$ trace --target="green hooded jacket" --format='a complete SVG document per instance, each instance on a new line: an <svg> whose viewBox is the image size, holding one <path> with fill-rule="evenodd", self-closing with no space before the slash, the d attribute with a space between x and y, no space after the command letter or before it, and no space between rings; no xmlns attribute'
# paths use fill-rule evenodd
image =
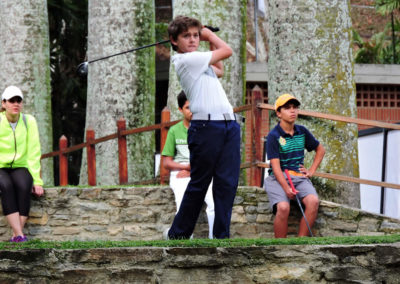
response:
<svg viewBox="0 0 400 284"><path fill-rule="evenodd" d="M37 124L35 119L33 116L25 114L26 122L26 126L23 120L23 116L21 113L14 133L6 117L5 112L0 112L0 168L18 168L23 167L27 168L32 176L34 185L43 185L43 182L40 176L40 168L41 170L40 161L41 155L39 135Z"/></svg>

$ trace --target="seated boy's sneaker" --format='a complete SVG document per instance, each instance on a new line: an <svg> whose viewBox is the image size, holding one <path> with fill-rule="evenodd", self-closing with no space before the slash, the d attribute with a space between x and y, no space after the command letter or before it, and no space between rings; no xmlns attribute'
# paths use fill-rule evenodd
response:
<svg viewBox="0 0 400 284"><path fill-rule="evenodd" d="M169 240L168 231L169 233L170 227L166 228L163 232L163 239L165 240Z"/></svg>

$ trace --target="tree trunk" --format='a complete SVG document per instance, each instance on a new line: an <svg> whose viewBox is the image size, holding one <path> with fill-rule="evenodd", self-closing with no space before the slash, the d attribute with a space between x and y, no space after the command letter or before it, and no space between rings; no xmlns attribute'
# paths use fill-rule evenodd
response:
<svg viewBox="0 0 400 284"><path fill-rule="evenodd" d="M271 0L268 7L269 29L269 59L268 64L269 84L268 88L269 96L269 102L273 103L278 96L283 93L291 93L298 97L302 104L300 108L328 113L356 117L356 92L354 78L351 42L351 21L349 13L350 2L345 0ZM332 173L358 177L357 133L357 125L324 120L307 118L298 120L298 123L307 126L326 148L327 152L319 170ZM322 179L314 179L319 190L320 197L341 203L359 207L359 186L355 184ZM310 166L312 155L308 155L306 165Z"/></svg>
<svg viewBox="0 0 400 284"><path fill-rule="evenodd" d="M233 50L233 55L229 58L223 61L225 70L224 76L220 79L229 101L234 107L242 105L245 92L245 74L246 52L246 1L242 0L237 1L197 0L199 1L185 0L174 0L173 7L174 17L178 15L187 15L199 19L203 25L209 25L219 27L220 31L216 34L228 43ZM177 100L177 96L181 90L173 64L171 64L168 97L168 106L171 111L171 119L173 120L181 118L178 111ZM202 44L200 50L208 50L208 45Z"/></svg>
<svg viewBox="0 0 400 284"><path fill-rule="evenodd" d="M47 7L47 1L39 0L23 0L19 1L9 0L0 0L0 92L2 93L8 85L14 85L19 87L22 91L24 95L24 113L32 114L36 118L40 134L41 149L42 153L52 152L53 147L52 130L51 107L50 68L49 62L50 58L49 51L49 33ZM42 175L45 185L54 185L53 172L53 160L50 158L42 160Z"/></svg>
<svg viewBox="0 0 400 284"><path fill-rule="evenodd" d="M127 120L127 129L154 124L155 89L155 51L153 47L89 64L87 103L86 128L93 128L97 138L117 132L116 123L121 116ZM154 0L104 1L89 0L88 60L91 60L154 42L155 38ZM128 135L128 168L129 182L153 178L154 174L153 157L155 149L154 131L141 134ZM97 184L102 185L118 184L118 166L117 139L96 145L97 169ZM80 184L87 184L87 172L86 153L84 153L81 171Z"/></svg>

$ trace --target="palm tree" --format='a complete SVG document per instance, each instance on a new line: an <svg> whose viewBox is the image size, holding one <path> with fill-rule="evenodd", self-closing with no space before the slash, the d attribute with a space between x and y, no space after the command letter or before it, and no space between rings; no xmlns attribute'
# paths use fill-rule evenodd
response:
<svg viewBox="0 0 400 284"><path fill-rule="evenodd" d="M295 94L300 100L304 109L356 117L356 97L352 63L351 42L351 23L349 7L349 1L336 1L332 0L318 1L296 0L293 5L282 5L282 0L269 0L268 12L269 30L268 37L268 98L272 103L280 94L288 92ZM321 165L320 171L354 176L358 176L357 141L357 126L324 120L301 119L298 124L303 124L310 129L328 150ZM359 207L359 187L354 184L324 180L320 182L319 191L321 198L340 203ZM275 117L271 117L271 128L276 122ZM305 162L310 164L309 155Z"/></svg>
<svg viewBox="0 0 400 284"><path fill-rule="evenodd" d="M0 88L1 93L7 85L17 85L24 92L25 112L34 115L37 121L39 127L41 147L42 153L47 153L53 150L52 135L51 100L49 53L49 31L47 7L47 1L40 0L26 1L0 0L0 67ZM46 185L53 185L53 163L52 159L46 159L42 161L42 177Z"/></svg>
<svg viewBox="0 0 400 284"><path fill-rule="evenodd" d="M116 132L116 121L123 116L127 122L127 129L141 127L154 124L155 86L155 48L148 48L136 52L93 63L89 65L85 129L92 128L95 132L97 137L102 137ZM88 1L88 60L151 43L155 41L155 27L154 0L110 0L108 1ZM154 175L154 157L155 141L153 132L144 133L128 136L128 169L129 181L132 182L152 179ZM119 184L118 173L118 146L116 140L104 142L96 148L97 174L97 184L102 185ZM86 155L83 154L80 179L80 184L87 184L87 169Z"/></svg>

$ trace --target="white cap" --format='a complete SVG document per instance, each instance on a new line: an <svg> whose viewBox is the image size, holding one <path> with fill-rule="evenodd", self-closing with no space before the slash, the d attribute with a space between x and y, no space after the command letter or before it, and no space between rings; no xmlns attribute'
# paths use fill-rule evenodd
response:
<svg viewBox="0 0 400 284"><path fill-rule="evenodd" d="M2 95L2 100L8 100L12 98L17 96L23 99L23 96L22 92L18 87L14 86L8 86L4 91Z"/></svg>

